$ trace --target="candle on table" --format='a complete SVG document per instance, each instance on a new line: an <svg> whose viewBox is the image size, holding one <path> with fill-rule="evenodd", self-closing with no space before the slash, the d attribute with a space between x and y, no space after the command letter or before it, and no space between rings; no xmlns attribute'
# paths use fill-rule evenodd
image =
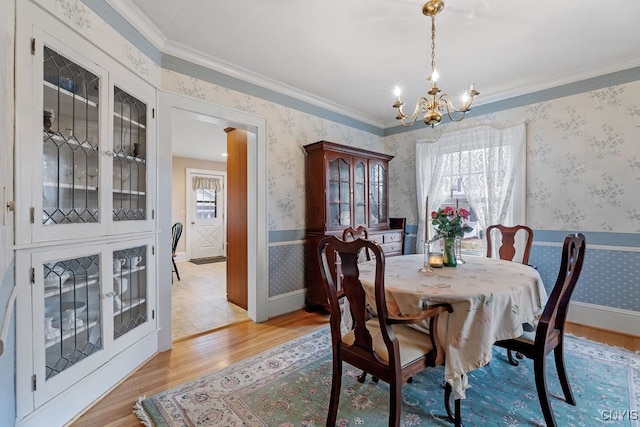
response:
<svg viewBox="0 0 640 427"><path fill-rule="evenodd" d="M425 214L425 242L428 242L429 240L429 228L428 226L429 220L430 214L429 216L428 200L428 196L426 197Z"/></svg>
<svg viewBox="0 0 640 427"><path fill-rule="evenodd" d="M430 253L429 256L428 261L430 266L435 268L439 268L443 267L443 257L441 253Z"/></svg>

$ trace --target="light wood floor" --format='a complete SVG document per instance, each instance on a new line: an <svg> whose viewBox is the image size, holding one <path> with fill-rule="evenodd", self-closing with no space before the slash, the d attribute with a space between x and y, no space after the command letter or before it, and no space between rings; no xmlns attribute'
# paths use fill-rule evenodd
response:
<svg viewBox="0 0 640 427"><path fill-rule="evenodd" d="M139 422L132 411L132 405L141 394L149 396L176 386L254 355L327 325L328 317L324 314L299 311L275 318L263 323L243 322L211 333L175 343L171 350L158 354L98 402L87 412L72 424L73 427L90 426L108 426L117 427L139 426ZM623 347L636 351L640 351L640 337L633 337L567 323L568 332L610 345Z"/></svg>
<svg viewBox="0 0 640 427"><path fill-rule="evenodd" d="M178 281L174 272L174 281L172 285L172 337L174 341L200 334L237 322L249 320L247 311L227 301L226 296L226 262L197 265L190 262L178 262L177 266L182 280Z"/></svg>

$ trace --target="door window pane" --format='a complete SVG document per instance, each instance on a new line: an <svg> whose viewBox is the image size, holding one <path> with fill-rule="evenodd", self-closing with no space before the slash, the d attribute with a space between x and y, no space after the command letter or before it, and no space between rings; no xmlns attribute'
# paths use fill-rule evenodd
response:
<svg viewBox="0 0 640 427"><path fill-rule="evenodd" d="M199 219L213 219L217 218L217 190L205 189L196 189L196 217Z"/></svg>

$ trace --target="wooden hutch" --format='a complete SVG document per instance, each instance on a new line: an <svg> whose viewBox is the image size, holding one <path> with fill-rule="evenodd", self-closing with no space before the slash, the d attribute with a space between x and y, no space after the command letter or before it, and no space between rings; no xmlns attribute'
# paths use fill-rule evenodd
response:
<svg viewBox="0 0 640 427"><path fill-rule="evenodd" d="M306 306L308 310L321 308L328 309L317 258L317 247L321 238L328 235L342 236L343 230L348 227L366 226L370 238L380 244L386 256L403 255L405 218L389 219L388 190L388 178L389 162L394 156L374 152L325 141L320 141L303 147L307 153L306 172L306 242L305 246Z"/></svg>

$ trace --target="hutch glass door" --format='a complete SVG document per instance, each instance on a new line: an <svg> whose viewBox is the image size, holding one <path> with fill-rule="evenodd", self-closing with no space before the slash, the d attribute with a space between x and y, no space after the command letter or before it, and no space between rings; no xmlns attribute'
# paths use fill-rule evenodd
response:
<svg viewBox="0 0 640 427"><path fill-rule="evenodd" d="M44 51L43 96L44 103L43 120L43 160L42 210L41 223L46 227L62 224L95 223L99 222L100 216L98 177L100 171L99 156L99 77L51 49L45 46Z"/></svg>

